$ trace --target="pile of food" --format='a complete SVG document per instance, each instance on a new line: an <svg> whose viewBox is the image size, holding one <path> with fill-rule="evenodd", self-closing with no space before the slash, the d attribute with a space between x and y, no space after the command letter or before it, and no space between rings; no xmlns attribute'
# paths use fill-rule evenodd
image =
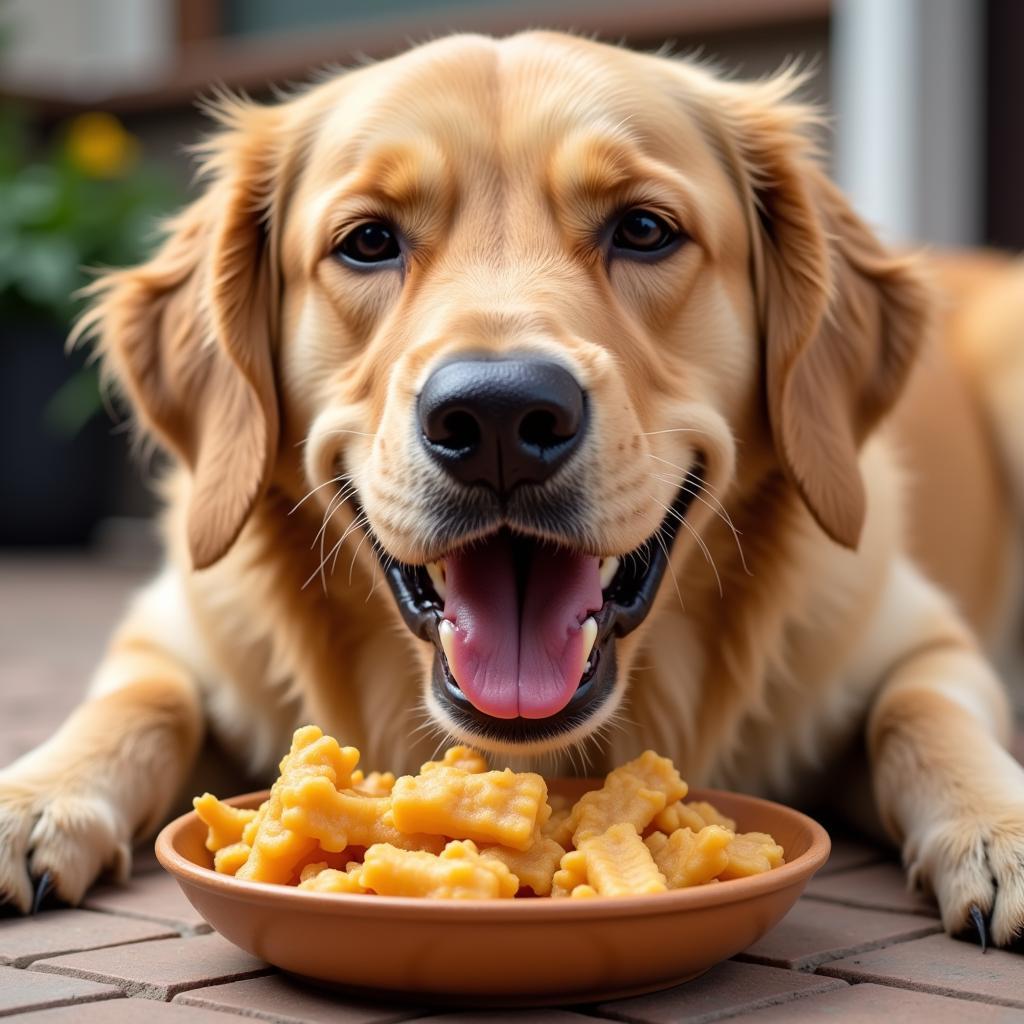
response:
<svg viewBox="0 0 1024 1024"><path fill-rule="evenodd" d="M214 855L215 870L247 880L292 885L317 892L437 898L503 898L541 896L580 898L631 896L724 881L767 871L785 862L783 849L767 833L737 833L736 824L707 803L683 801L689 790L670 760L649 751L609 773L602 788L587 793L573 805L550 794L540 774L490 770L482 755L466 747L451 747L441 761L425 763L416 777L358 770L359 750L341 745L314 725L298 729L268 798L257 810L234 808L206 792L193 805L208 828L207 847Z"/></svg>

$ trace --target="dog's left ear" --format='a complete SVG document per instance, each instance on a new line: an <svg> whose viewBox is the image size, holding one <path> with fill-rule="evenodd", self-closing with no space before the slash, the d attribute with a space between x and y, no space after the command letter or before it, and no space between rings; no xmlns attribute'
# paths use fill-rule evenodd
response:
<svg viewBox="0 0 1024 1024"><path fill-rule="evenodd" d="M789 99L800 77L785 74L771 81L746 85L722 82L715 112L723 119L725 143L748 209L752 247L752 268L762 337L766 398L774 444L780 463L819 525L833 540L849 548L857 548L866 512L866 495L857 460L861 443L899 396L917 352L931 325L931 295L913 258L889 253L820 169L810 134L819 122L815 111Z"/></svg>
<svg viewBox="0 0 1024 1024"><path fill-rule="evenodd" d="M230 549L267 485L277 450L279 424L273 352L277 307L272 233L274 184L278 177L278 109L223 99L215 111L224 128L201 148L206 186L203 194L168 223L166 240L144 265L105 273L90 290L95 301L76 329L76 335L95 334L105 370L133 406L141 429L172 453L187 468L190 481L186 538L195 569L216 563Z"/></svg>

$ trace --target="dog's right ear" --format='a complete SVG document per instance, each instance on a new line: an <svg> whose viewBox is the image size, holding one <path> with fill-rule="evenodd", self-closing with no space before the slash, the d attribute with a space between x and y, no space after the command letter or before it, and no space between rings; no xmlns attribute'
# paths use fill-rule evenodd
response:
<svg viewBox="0 0 1024 1024"><path fill-rule="evenodd" d="M788 71L764 82L742 83L717 80L696 69L684 70L704 93L704 124L732 172L747 215L751 248L751 275L759 323L764 394L772 436L781 467L824 532L838 544L856 549L867 511L867 496L859 465L859 451L865 439L897 400L919 349L932 327L932 300L926 281L914 258L890 252L863 222L818 165L811 136L817 112L791 99L802 77Z"/></svg>
<svg viewBox="0 0 1024 1024"><path fill-rule="evenodd" d="M194 568L211 566L229 550L265 488L276 454L279 424L272 351L276 317L276 272L270 246L270 208L279 142L279 109L231 100L215 112L226 128L202 147L206 192L168 223L168 235L156 254L142 266L107 273L89 289L96 300L76 328L76 336L95 333L105 369L131 404L143 428L186 465L192 478L186 531Z"/></svg>

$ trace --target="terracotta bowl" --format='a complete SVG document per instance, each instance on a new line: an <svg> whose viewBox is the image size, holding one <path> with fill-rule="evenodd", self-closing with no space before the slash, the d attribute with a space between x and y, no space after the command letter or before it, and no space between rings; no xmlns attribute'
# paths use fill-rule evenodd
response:
<svg viewBox="0 0 1024 1024"><path fill-rule="evenodd" d="M784 916L831 851L828 833L811 818L777 803L715 790L693 790L689 798L709 801L737 821L741 831L767 831L784 847L787 864L758 876L642 897L586 900L519 899L515 900L430 901L407 898L313 893L290 887L241 881L212 871L212 856L204 847L206 828L193 812L168 824L156 840L156 854L197 910L223 936L254 955L289 972L363 996L406 994L420 1001L485 1005L517 1005L591 1002L656 990L689 980L755 942ZM553 780L549 789L575 799L600 780ZM266 796L265 792L236 797L231 804L255 808Z"/></svg>

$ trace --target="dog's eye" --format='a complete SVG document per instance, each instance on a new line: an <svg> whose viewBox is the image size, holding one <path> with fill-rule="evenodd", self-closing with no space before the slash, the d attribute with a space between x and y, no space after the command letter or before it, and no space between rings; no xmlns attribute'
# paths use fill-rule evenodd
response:
<svg viewBox="0 0 1024 1024"><path fill-rule="evenodd" d="M612 237L612 245L615 249L627 252L652 253L665 249L680 238L680 233L669 225L662 217L646 209L635 208L629 210L619 219Z"/></svg>
<svg viewBox="0 0 1024 1024"><path fill-rule="evenodd" d="M395 230L388 223L377 221L370 221L358 225L345 236L335 251L344 262L362 265L388 263L400 259L401 251Z"/></svg>

